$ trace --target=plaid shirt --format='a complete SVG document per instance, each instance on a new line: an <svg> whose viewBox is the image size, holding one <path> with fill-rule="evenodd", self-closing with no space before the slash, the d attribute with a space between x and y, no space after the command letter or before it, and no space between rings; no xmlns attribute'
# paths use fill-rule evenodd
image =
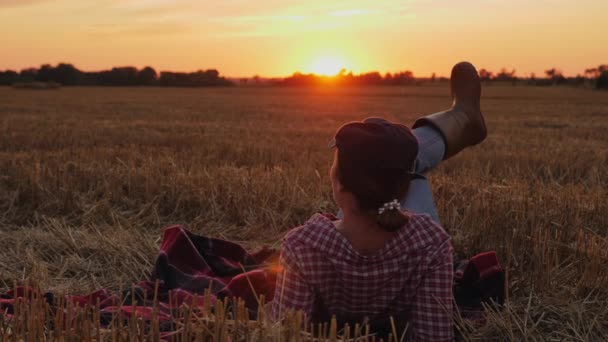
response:
<svg viewBox="0 0 608 342"><path fill-rule="evenodd" d="M278 275L272 309L272 317L279 318L287 310L301 310L314 321L335 314L339 321L360 323L367 319L373 321L392 316L396 321L405 320L409 325L409 338L416 341L453 341L452 301L453 263L451 240L448 234L427 215L412 214L409 222L379 251L372 255L360 255L336 228L330 215L316 214L304 225L289 232L284 239L281 251L281 271Z"/></svg>

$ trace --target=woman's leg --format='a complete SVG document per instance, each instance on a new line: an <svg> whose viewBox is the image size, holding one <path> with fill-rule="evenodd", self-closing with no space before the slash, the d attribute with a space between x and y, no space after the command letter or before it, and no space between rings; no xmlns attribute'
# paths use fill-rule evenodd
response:
<svg viewBox="0 0 608 342"><path fill-rule="evenodd" d="M422 175L418 175L419 178L412 180L407 194L401 201L401 208L413 213L424 214L428 214L436 223L440 223L440 222L433 196L432 190L429 181Z"/></svg>
<svg viewBox="0 0 608 342"><path fill-rule="evenodd" d="M440 133L434 128L430 126L424 126L411 130L417 139L419 144L419 151L416 162L415 173L424 174L438 166L444 158L445 150L445 143Z"/></svg>
<svg viewBox="0 0 608 342"><path fill-rule="evenodd" d="M435 222L440 223L431 188L429 181L422 175L438 166L443 159L445 151L445 143L440 133L432 127L428 126L423 126L413 130L413 133L419 141L419 153L416 162L416 166L415 170L418 175L411 181L409 190L405 197L401 201L401 207L411 212L428 214Z"/></svg>
<svg viewBox="0 0 608 342"><path fill-rule="evenodd" d="M479 143L484 140L487 134L487 130L480 106L481 84L477 71L473 65L467 62L460 62L453 67L450 80L451 94L454 101L451 109L424 117L415 122L413 132L419 141L419 154L417 160L416 172L421 175L436 167L442 160L453 156L465 148ZM423 177L412 181L410 188L405 198L401 200L402 207L413 212L429 214L435 221L439 221L429 182Z"/></svg>

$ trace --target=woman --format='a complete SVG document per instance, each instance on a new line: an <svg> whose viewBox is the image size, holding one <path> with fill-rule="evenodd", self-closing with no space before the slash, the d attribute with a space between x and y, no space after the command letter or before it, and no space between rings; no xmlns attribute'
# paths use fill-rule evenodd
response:
<svg viewBox="0 0 608 342"><path fill-rule="evenodd" d="M479 105L481 88L477 70L469 63L459 63L452 69L451 86L454 103L450 110L434 114L416 121L413 131L402 125L375 118L347 124L339 129L332 144L336 149L334 161L330 174L334 199L341 210L341 220L331 215L316 214L304 225L289 232L284 239L281 251L282 270L277 280L272 310L274 317L281 318L288 310L302 310L312 322L328 321L334 314L340 323L367 323L381 330L392 316L396 322L408 323L409 338L418 341L448 341L453 339L452 306L453 261L450 236L440 227L428 182L421 175L466 147L480 142L486 138L486 129Z"/></svg>

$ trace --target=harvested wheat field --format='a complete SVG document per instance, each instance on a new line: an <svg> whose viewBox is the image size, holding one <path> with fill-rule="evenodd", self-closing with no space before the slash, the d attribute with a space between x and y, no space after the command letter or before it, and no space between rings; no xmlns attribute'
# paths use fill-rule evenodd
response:
<svg viewBox="0 0 608 342"><path fill-rule="evenodd" d="M67 88L41 92L0 87L0 293L25 282L55 293L86 293L102 288L117 289L148 277L157 252L163 226L183 223L196 233L233 240L253 249L266 244L277 247L283 234L318 211L335 212L327 173L333 156L326 143L342 123L370 116L382 116L410 124L420 115L443 110L449 105L448 86L320 89L258 88L176 89L144 88ZM453 238L458 259L483 251L496 250L507 273L508 299L503 311L488 311L485 326L474 328L456 319L463 339L599 341L608 338L608 94L565 87L539 88L534 87L485 86L481 104L490 130L487 141L443 163L429 175L442 222ZM57 336L44 322L65 318L50 317L43 303L25 304L11 320L0 318L0 338L40 339L44 336L78 340L86 336L94 340L144 337L139 323L134 319L112 332L97 330L94 307ZM209 319L183 325L174 339L261 340L301 337L293 323L282 325L261 321L239 326L237 316L226 314L219 305Z"/></svg>

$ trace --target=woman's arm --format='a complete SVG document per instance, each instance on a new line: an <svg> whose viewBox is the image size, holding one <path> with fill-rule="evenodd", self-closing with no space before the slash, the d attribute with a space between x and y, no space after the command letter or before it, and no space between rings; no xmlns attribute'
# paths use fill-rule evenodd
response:
<svg viewBox="0 0 608 342"><path fill-rule="evenodd" d="M287 311L294 310L301 310L309 319L312 312L314 297L313 291L301 272L297 256L288 244L284 244L281 250L280 263L281 268L278 274L272 306L272 315L273 319L281 319Z"/></svg>
<svg viewBox="0 0 608 342"><path fill-rule="evenodd" d="M411 313L410 320L414 341L453 341L453 292L452 288L453 284L453 252L450 240L446 240L432 255L428 256L428 266L425 274L416 294Z"/></svg>

